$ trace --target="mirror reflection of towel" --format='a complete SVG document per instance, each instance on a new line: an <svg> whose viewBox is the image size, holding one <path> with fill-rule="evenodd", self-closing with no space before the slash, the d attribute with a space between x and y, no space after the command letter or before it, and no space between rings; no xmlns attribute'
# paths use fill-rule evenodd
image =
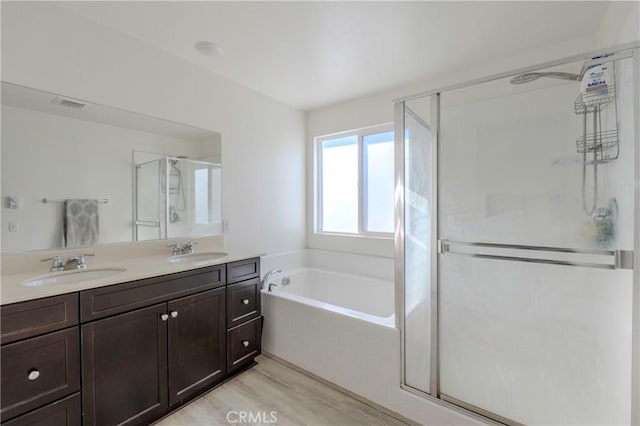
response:
<svg viewBox="0 0 640 426"><path fill-rule="evenodd" d="M98 201L85 199L69 199L64 201L63 224L63 247L77 247L91 245L95 244L98 240L99 228Z"/></svg>

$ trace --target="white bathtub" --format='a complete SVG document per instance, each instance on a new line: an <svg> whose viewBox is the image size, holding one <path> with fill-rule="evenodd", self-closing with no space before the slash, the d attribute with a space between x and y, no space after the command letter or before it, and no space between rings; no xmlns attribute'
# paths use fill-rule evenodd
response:
<svg viewBox="0 0 640 426"><path fill-rule="evenodd" d="M394 285L392 281L371 278L340 272L330 271L317 268L299 268L284 271L271 279L270 283L276 284L271 293L264 291L263 298L271 296L281 297L310 306L388 327L395 327L394 304ZM283 284L287 277L290 281L289 285Z"/></svg>
<svg viewBox="0 0 640 426"><path fill-rule="evenodd" d="M262 257L262 274L272 269L281 268L284 273L273 276L271 282L278 285L271 292L263 291L261 295L264 320L262 347L263 352L274 355L341 387L425 425L464 424L478 424L461 415L401 389L400 384L400 333L395 326L394 309L393 259L389 259L309 249L294 252ZM290 276L290 286L282 286L282 276Z"/></svg>

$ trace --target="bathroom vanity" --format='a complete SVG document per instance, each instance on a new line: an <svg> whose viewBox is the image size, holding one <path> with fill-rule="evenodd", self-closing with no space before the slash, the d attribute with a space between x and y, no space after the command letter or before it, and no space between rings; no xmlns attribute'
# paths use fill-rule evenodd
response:
<svg viewBox="0 0 640 426"><path fill-rule="evenodd" d="M0 417L3 425L91 425L148 424L251 365L261 349L260 260L257 256L238 260L236 255L227 262L192 268L184 267L180 271L93 287L63 294L6 304L1 307L1 369L2 389Z"/></svg>

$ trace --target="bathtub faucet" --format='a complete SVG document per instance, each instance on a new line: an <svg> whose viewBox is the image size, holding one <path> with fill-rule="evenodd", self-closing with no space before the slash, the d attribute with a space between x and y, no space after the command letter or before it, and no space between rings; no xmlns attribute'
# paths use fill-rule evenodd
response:
<svg viewBox="0 0 640 426"><path fill-rule="evenodd" d="M267 291L272 291L272 286L278 286L275 284L270 284L269 282L272 276L277 273L281 273L283 271L280 269L272 269L264 275L261 281L261 289L267 288Z"/></svg>

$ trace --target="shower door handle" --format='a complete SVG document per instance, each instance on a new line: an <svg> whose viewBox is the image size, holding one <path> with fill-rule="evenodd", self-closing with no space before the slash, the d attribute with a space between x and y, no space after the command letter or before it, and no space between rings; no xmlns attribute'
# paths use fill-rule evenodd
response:
<svg viewBox="0 0 640 426"><path fill-rule="evenodd" d="M628 250L609 250L581 249L557 247L476 242L466 242L446 240L438 240L438 253L442 255L451 254L487 259L513 261L568 266L588 267L602 269L633 269L634 265L633 258L635 252Z"/></svg>
<svg viewBox="0 0 640 426"><path fill-rule="evenodd" d="M616 269L634 269L634 252L630 250L616 250L614 256L614 264L616 267Z"/></svg>

